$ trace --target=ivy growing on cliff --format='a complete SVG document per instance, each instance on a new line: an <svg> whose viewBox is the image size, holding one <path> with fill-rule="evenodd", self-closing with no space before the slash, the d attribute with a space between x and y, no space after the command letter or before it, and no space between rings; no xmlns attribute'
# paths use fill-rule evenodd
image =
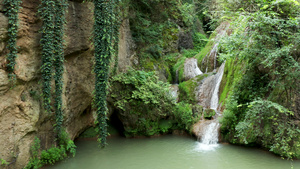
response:
<svg viewBox="0 0 300 169"><path fill-rule="evenodd" d="M115 18L112 19L114 19L112 23L111 21L111 26L113 31L112 32L112 41L111 41L113 44L113 55L115 56L115 60L114 67L112 73L115 74L116 74L118 66L118 60L119 40L119 30L121 23L121 19L120 17L121 13L119 0L114 0L112 1L111 10L111 14L109 14Z"/></svg>
<svg viewBox="0 0 300 169"><path fill-rule="evenodd" d="M64 69L63 65L64 59L63 38L64 34L64 25L66 21L65 18L65 13L68 3L67 5L67 0L55 0L55 11L54 42L54 50L55 48L54 55L55 53L54 60L54 65L55 73L54 77L55 83L55 102L54 107L55 105L56 125L56 131L58 135L59 140L61 136L63 118L62 105L62 101L63 75Z"/></svg>
<svg viewBox="0 0 300 169"><path fill-rule="evenodd" d="M4 11L6 15L8 18L8 42L7 47L10 52L8 53L7 60L8 61L7 68L8 73L9 71L9 76L10 78L14 78L14 73L13 75L15 64L16 64L15 60L17 56L17 52L18 52L16 41L17 43L17 36L19 24L18 13L19 13L20 5L22 1L23 0L5 0L4 3Z"/></svg>
<svg viewBox="0 0 300 169"><path fill-rule="evenodd" d="M112 55L113 48L112 41L114 29L113 29L112 25L114 21L115 17L113 10L114 10L114 0L108 2L105 0L94 0L94 17L95 21L94 26L94 34L95 56L95 64L94 69L96 82L95 83L95 104L97 115L97 123L99 131L99 137L98 141L99 141L101 147L104 147L106 143L107 131L107 124L106 120L107 120L106 114L107 110L107 103L106 103L108 79L109 73L109 67L110 59Z"/></svg>
<svg viewBox="0 0 300 169"><path fill-rule="evenodd" d="M59 141L61 136L63 119L62 106L62 102L63 74L64 70L63 66L64 58L63 40L64 32L65 17L65 13L67 6L67 0L42 0L40 5L39 12L40 16L43 21L42 30L41 28L42 37L40 42L42 49L42 68L43 88L44 110L47 112L51 112L51 87L52 75L54 72L55 90L55 104L54 102L56 120L55 131L57 133L58 141Z"/></svg>
<svg viewBox="0 0 300 169"><path fill-rule="evenodd" d="M38 11L41 18L43 22L41 30L42 36L40 42L40 44L42 48L42 65L41 69L43 82L43 103L44 109L47 113L51 111L51 91L52 69L52 68L54 56L53 50L54 52L54 15L56 11L55 10L55 1L53 0L41 0L41 4Z"/></svg>

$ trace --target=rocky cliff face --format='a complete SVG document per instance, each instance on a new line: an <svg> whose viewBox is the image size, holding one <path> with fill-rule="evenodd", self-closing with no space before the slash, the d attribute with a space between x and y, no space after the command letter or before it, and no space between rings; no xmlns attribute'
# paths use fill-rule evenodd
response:
<svg viewBox="0 0 300 169"><path fill-rule="evenodd" d="M8 52L6 48L7 34L6 36L8 19L3 15L3 0L0 0L0 136L0 158L10 162L9 168L13 168L17 169L25 166L30 156L30 146L35 136L40 137L42 148L50 148L54 143L54 135L53 131L54 119L54 114L50 113L45 114L42 107L41 77L40 71L41 63L41 59L39 42L41 35L39 32L42 22L38 17L37 12L39 1L35 0L23 0L22 7L19 14L20 24L17 43L19 49L15 72L17 78L16 81L9 81L6 69L6 55ZM80 3L80 1L70 1L67 14L65 58L64 88L63 95L64 126L72 139L76 138L82 131L88 127L93 125L94 120L91 107L92 101L92 94L94 83L94 76L92 72L93 62L93 51L90 39L92 35L93 20L92 3ZM129 23L125 21L120 32L120 48L119 61L121 66L118 70L123 71L132 63L126 60L131 57L130 42Z"/></svg>

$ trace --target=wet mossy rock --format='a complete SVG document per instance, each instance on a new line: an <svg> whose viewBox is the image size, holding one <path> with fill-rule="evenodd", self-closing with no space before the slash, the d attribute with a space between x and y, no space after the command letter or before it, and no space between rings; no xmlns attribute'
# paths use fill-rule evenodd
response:
<svg viewBox="0 0 300 169"><path fill-rule="evenodd" d="M245 68L247 67L245 62L241 60L234 59L231 59L227 60L225 65L223 77L220 86L219 91L220 95L219 98L219 103L223 103L221 104L223 105L221 109L224 109L224 107L226 99L227 98L231 97L234 86L240 81L243 76L244 71L245 73Z"/></svg>
<svg viewBox="0 0 300 169"><path fill-rule="evenodd" d="M213 115L214 117L216 113L215 110L211 109L205 109L204 114L204 118L207 119L212 119Z"/></svg>
<svg viewBox="0 0 300 169"><path fill-rule="evenodd" d="M180 101L184 101L188 103L194 104L198 102L196 94L196 91L198 87L202 82L205 78L209 76L209 74L201 74L187 81L183 82L179 84L179 99Z"/></svg>
<svg viewBox="0 0 300 169"><path fill-rule="evenodd" d="M197 104L192 106L193 116L201 116L202 115L204 110L203 106Z"/></svg>
<svg viewBox="0 0 300 169"><path fill-rule="evenodd" d="M79 135L79 138L96 138L98 134L97 129L98 128L92 127L89 128L84 131L84 132Z"/></svg>
<svg viewBox="0 0 300 169"><path fill-rule="evenodd" d="M198 64L201 71L206 73L208 72L212 72L215 68L219 67L219 65L216 59L217 59L219 44L220 41L222 37L230 32L229 28L230 24L228 22L224 22L220 24L220 25L210 36L209 40L205 47L202 49L200 53L195 56L195 57L198 61Z"/></svg>
<svg viewBox="0 0 300 169"><path fill-rule="evenodd" d="M150 58L146 58L148 59L141 59L140 65L136 68L149 72L150 71L155 71L158 76L160 81L172 83L173 82L173 78L169 66L170 63L167 62L161 59L158 60Z"/></svg>

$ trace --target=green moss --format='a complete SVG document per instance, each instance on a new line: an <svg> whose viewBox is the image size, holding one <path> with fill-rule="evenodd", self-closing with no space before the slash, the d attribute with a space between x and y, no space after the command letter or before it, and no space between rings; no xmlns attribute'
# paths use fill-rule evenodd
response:
<svg viewBox="0 0 300 169"><path fill-rule="evenodd" d="M206 119L210 119L216 114L215 110L211 109L206 109L204 112L204 118Z"/></svg>
<svg viewBox="0 0 300 169"><path fill-rule="evenodd" d="M197 82L193 79L188 80L190 81L186 81L179 84L179 95L180 101L185 101L189 103L196 103L197 101L195 97L195 89L197 86Z"/></svg>
<svg viewBox="0 0 300 169"><path fill-rule="evenodd" d="M225 65L223 77L220 86L220 97L219 101L220 103L225 101L225 99L229 97L232 93L233 90L235 86L241 79L243 75L244 69L246 67L242 60L230 59L228 60L227 60Z"/></svg>
<svg viewBox="0 0 300 169"><path fill-rule="evenodd" d="M150 71L154 71L154 65L156 61L156 60L148 58L146 59L142 59L141 62L141 67L145 69L143 70Z"/></svg>
<svg viewBox="0 0 300 169"><path fill-rule="evenodd" d="M204 78L208 76L208 74L201 74L203 75L196 76L196 77L184 82L183 82L179 84L179 95L180 101L184 101L193 104L197 103L196 97L195 94L195 90L198 85L198 83L204 79Z"/></svg>
<svg viewBox="0 0 300 169"><path fill-rule="evenodd" d="M173 127L174 121L172 120L167 120L163 119L159 121L159 129L162 133L166 133L167 132Z"/></svg>
<svg viewBox="0 0 300 169"><path fill-rule="evenodd" d="M214 43L214 39L216 36L216 32L212 33L207 44L205 46L195 57L198 61L198 65L200 65L200 66L201 71L205 72L204 68L201 65L202 65L202 61L205 57L211 50L213 47Z"/></svg>
<svg viewBox="0 0 300 169"><path fill-rule="evenodd" d="M179 83L183 81L184 81L184 75L183 77L184 69L184 65L186 58L187 57L182 56L180 57L179 57L176 63L173 67L173 69L172 67L173 73L175 76L176 79L176 75L177 73L175 72L178 72L178 79Z"/></svg>
<svg viewBox="0 0 300 169"><path fill-rule="evenodd" d="M98 133L96 128L95 127L91 127L86 130L81 134L80 134L79 138L92 138L97 137Z"/></svg>
<svg viewBox="0 0 300 169"><path fill-rule="evenodd" d="M203 106L196 104L192 106L193 115L194 117L199 116L201 116L203 113L203 109L204 111Z"/></svg>
<svg viewBox="0 0 300 169"><path fill-rule="evenodd" d="M166 72L167 81L171 84L173 82L173 78L169 67L166 65L164 65L164 68Z"/></svg>
<svg viewBox="0 0 300 169"><path fill-rule="evenodd" d="M183 103L185 102L182 102L178 103L174 111L175 120L177 123L177 129L183 129L188 131L191 132L191 126L199 120L200 116L196 114L194 116L193 113L192 105L191 104Z"/></svg>

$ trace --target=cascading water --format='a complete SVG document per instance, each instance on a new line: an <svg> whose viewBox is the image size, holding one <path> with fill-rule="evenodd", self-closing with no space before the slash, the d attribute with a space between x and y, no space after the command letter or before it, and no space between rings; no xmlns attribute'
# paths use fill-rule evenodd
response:
<svg viewBox="0 0 300 169"><path fill-rule="evenodd" d="M219 123L217 122L213 122L209 124L210 125L205 126L204 130L206 131L202 137L201 142L201 143L209 145L209 144L213 144L213 145L218 143L218 131Z"/></svg>
<svg viewBox="0 0 300 169"><path fill-rule="evenodd" d="M201 150L212 150L216 147L218 146L218 140L219 134L218 136L219 123L216 119L216 117L220 114L216 113L216 115L215 120L208 121L203 123L202 125L202 129L199 134L200 138L201 136L201 141L199 144L198 149ZM218 103L219 101L218 96L220 84L223 76L225 65L225 63L223 63L220 67L218 71L214 77L215 78L214 83L214 87L210 102L210 109L212 109L216 111L217 113Z"/></svg>
<svg viewBox="0 0 300 169"><path fill-rule="evenodd" d="M220 66L219 70L215 76L215 87L212 95L210 104L210 108L216 111L217 111L219 99L218 98L219 89L221 81L223 76L225 64L225 62Z"/></svg>
<svg viewBox="0 0 300 169"><path fill-rule="evenodd" d="M212 120L207 123L204 123L202 126L201 139L199 143L198 142L197 147L196 149L200 151L206 151L213 150L220 145L218 145L218 141L219 133L218 135L219 124L216 120Z"/></svg>

